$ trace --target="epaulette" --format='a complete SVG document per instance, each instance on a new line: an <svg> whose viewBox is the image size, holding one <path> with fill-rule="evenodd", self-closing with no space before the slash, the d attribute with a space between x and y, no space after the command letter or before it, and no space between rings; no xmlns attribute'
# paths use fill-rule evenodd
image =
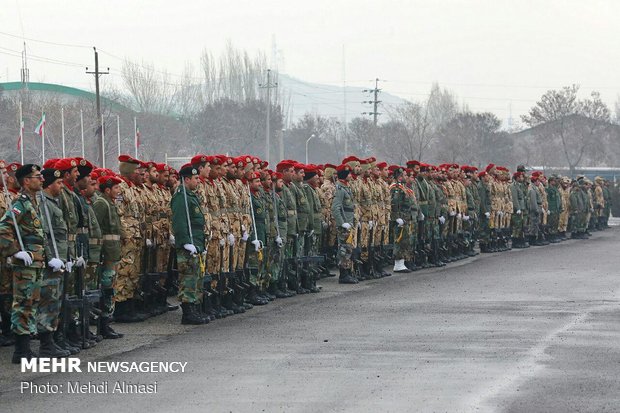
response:
<svg viewBox="0 0 620 413"><path fill-rule="evenodd" d="M28 196L24 194L21 194L20 199L28 200Z"/></svg>

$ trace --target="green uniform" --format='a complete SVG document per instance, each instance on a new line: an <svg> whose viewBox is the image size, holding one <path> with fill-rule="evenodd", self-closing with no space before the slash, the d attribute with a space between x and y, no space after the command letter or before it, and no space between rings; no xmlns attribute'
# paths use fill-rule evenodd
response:
<svg viewBox="0 0 620 413"><path fill-rule="evenodd" d="M201 263L204 258L202 254L205 250L205 220L200 201L195 192L188 190L182 183L177 189L171 199L172 221L172 231L175 237L175 243L179 276L179 285L178 298L181 303L197 304L201 301L204 272ZM183 247L187 244L193 244L199 254L193 255ZM190 218L188 227L188 213Z"/></svg>
<svg viewBox="0 0 620 413"><path fill-rule="evenodd" d="M332 205L331 211L335 221L337 229L339 268L349 270L353 267L351 258L353 246L350 240L352 234L354 222L354 215L355 205L351 189L345 181L338 181L336 185L336 189ZM352 226L347 230L341 226L346 223Z"/></svg>
<svg viewBox="0 0 620 413"><path fill-rule="evenodd" d="M264 269L265 263L264 250L256 251L256 245L251 241L259 240L264 247L267 241L267 224L268 214L267 205L262 190L255 192L251 192L251 199L254 216L254 223L256 231L251 233L247 248L248 265L253 269L250 280L252 284L258 285L261 289L264 287L265 279Z"/></svg>
<svg viewBox="0 0 620 413"><path fill-rule="evenodd" d="M88 289L97 289L97 269L101 259L102 236L102 232L93 207L94 202L102 195L94 195L89 199L85 199L87 211L89 216L88 221L88 240L89 244L88 251L88 257L87 266L85 274L85 284Z"/></svg>
<svg viewBox="0 0 620 413"><path fill-rule="evenodd" d="M412 260L411 233L413 229L412 224L415 219L412 212L415 206L417 218L417 205L415 201L413 190L400 183L395 183L390 186L391 200L391 226L393 234L394 256L394 261L403 260ZM398 225L397 220L402 218L404 225Z"/></svg>
<svg viewBox="0 0 620 413"><path fill-rule="evenodd" d="M24 245L24 249L32 255L33 263L27 268L20 259L13 259L13 300L11 320L11 327L13 332L18 335L24 335L36 333L36 311L40 296L40 286L43 276L43 270L46 266L45 246L45 239L38 202L25 193L21 193L13 203L11 209L6 212L0 221L0 253L5 257L11 256L20 251L20 247L18 243L12 218L11 210L15 216Z"/></svg>
<svg viewBox="0 0 620 413"><path fill-rule="evenodd" d="M115 279L118 263L121 257L121 243L120 239L121 231L121 223L117 208L114 202L104 195L97 197L92 208L101 233L101 247L100 251L101 263L100 273L101 275L100 283L104 300L104 306L105 316L110 316L114 310L114 301L113 303L114 292L113 287Z"/></svg>
<svg viewBox="0 0 620 413"><path fill-rule="evenodd" d="M551 236L557 235L558 231L560 214L562 210L562 203L561 196L557 187L550 185L546 188L547 196L548 208L550 212L548 219L548 231Z"/></svg>
<svg viewBox="0 0 620 413"><path fill-rule="evenodd" d="M520 239L524 237L524 222L523 217L526 207L526 195L524 194L522 184L516 181L510 185L513 207L513 213L511 216L512 238L516 239Z"/></svg>
<svg viewBox="0 0 620 413"><path fill-rule="evenodd" d="M40 201L41 219L46 239L45 248L45 253L47 257L51 258L55 257L60 259L67 256L68 243L67 240L67 226L60 205L59 199L55 198L42 191ZM43 273L43 280L41 284L40 295L40 300L36 317L37 321L37 328L39 332L52 332L57 330L59 323L59 316L61 308L61 303L63 287L63 271L54 272L50 267L46 267ZM58 257L53 247L55 241ZM52 240L52 232L54 237L54 243Z"/></svg>

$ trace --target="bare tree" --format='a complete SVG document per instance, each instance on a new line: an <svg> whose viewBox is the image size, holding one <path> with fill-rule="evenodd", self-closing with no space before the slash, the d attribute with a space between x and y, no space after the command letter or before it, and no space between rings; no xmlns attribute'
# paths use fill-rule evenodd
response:
<svg viewBox="0 0 620 413"><path fill-rule="evenodd" d="M591 99L578 100L577 95L580 86L574 85L558 90L551 90L545 93L527 115L522 116L523 122L529 126L536 129L535 135L559 144L564 160L569 168L571 175L575 174L575 168L581 164L584 159L593 157L603 141L604 134L609 132L610 113L608 108L602 101L598 92L591 92Z"/></svg>

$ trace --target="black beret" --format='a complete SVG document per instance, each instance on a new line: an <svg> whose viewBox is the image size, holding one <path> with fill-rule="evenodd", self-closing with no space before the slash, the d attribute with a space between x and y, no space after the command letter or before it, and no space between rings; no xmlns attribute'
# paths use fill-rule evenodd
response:
<svg viewBox="0 0 620 413"><path fill-rule="evenodd" d="M52 168L48 168L43 170L42 173L44 180L43 184L43 188L46 188L57 180L62 178L61 173L61 171Z"/></svg>
<svg viewBox="0 0 620 413"><path fill-rule="evenodd" d="M179 170L179 175L182 177L190 177L195 176L199 174L198 170L194 166L188 165L190 166L185 166Z"/></svg>
<svg viewBox="0 0 620 413"><path fill-rule="evenodd" d="M41 171L41 169L38 165L34 164L27 164L22 166L15 171L15 175L16 179L20 180L21 179L27 177L36 171Z"/></svg>

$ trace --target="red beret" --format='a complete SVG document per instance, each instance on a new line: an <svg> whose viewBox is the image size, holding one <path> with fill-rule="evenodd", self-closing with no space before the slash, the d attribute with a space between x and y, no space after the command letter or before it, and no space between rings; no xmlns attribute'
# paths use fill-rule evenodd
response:
<svg viewBox="0 0 620 413"><path fill-rule="evenodd" d="M334 169L334 171L337 167L336 165L330 164L325 164L324 167L324 169Z"/></svg>
<svg viewBox="0 0 620 413"><path fill-rule="evenodd" d="M377 163L376 165L379 169L383 169L387 167L389 165L385 162L379 162L381 163Z"/></svg>
<svg viewBox="0 0 620 413"><path fill-rule="evenodd" d="M261 173L259 172L252 172L247 175L247 179L250 180L260 179L261 177Z"/></svg>
<svg viewBox="0 0 620 413"><path fill-rule="evenodd" d="M340 165L335 169L339 172L348 170L349 172L351 169L351 167L345 163L344 163Z"/></svg>
<svg viewBox="0 0 620 413"><path fill-rule="evenodd" d="M483 170L483 171L480 172L476 175L480 178L485 177L483 176L487 175L487 172Z"/></svg>
<svg viewBox="0 0 620 413"><path fill-rule="evenodd" d="M51 158L53 159L48 159L43 165L43 169L55 168L54 167L55 163L61 159L57 158Z"/></svg>
<svg viewBox="0 0 620 413"><path fill-rule="evenodd" d="M157 171L160 172L169 171L170 169L170 168L167 164L163 163L157 163L156 166Z"/></svg>
<svg viewBox="0 0 620 413"><path fill-rule="evenodd" d="M208 160L208 159L207 155L202 154L198 154L191 158L191 159L190 163L193 165L197 165L202 163L206 163Z"/></svg>
<svg viewBox="0 0 620 413"><path fill-rule="evenodd" d="M78 166L78 162L73 158L65 158L58 160L54 165L54 169L57 169L61 171L67 171L73 168Z"/></svg>
<svg viewBox="0 0 620 413"><path fill-rule="evenodd" d="M276 170L278 171L282 171L285 169L287 169L293 167L295 162L290 160L283 160L276 165Z"/></svg>
<svg viewBox="0 0 620 413"><path fill-rule="evenodd" d="M129 155L124 154L118 156L118 161L120 162L127 163L140 164L140 161L134 158Z"/></svg>
<svg viewBox="0 0 620 413"><path fill-rule="evenodd" d="M104 186L108 188L110 188L115 185L121 184L123 181L119 177L115 176L102 176L98 178L97 182L98 182L100 186Z"/></svg>
<svg viewBox="0 0 620 413"><path fill-rule="evenodd" d="M276 172L272 173L272 179L283 179L283 174L279 172Z"/></svg>
<svg viewBox="0 0 620 413"><path fill-rule="evenodd" d="M490 164L489 163L485 169L486 172L488 173L491 169L495 167L495 165L491 163Z"/></svg>
<svg viewBox="0 0 620 413"><path fill-rule="evenodd" d="M406 162L406 164L408 167L412 167L416 165L420 166L421 165L419 161L415 160L410 160Z"/></svg>
<svg viewBox="0 0 620 413"><path fill-rule="evenodd" d="M305 168L305 165L301 163L295 163L293 166L294 169L296 170L300 170Z"/></svg>

